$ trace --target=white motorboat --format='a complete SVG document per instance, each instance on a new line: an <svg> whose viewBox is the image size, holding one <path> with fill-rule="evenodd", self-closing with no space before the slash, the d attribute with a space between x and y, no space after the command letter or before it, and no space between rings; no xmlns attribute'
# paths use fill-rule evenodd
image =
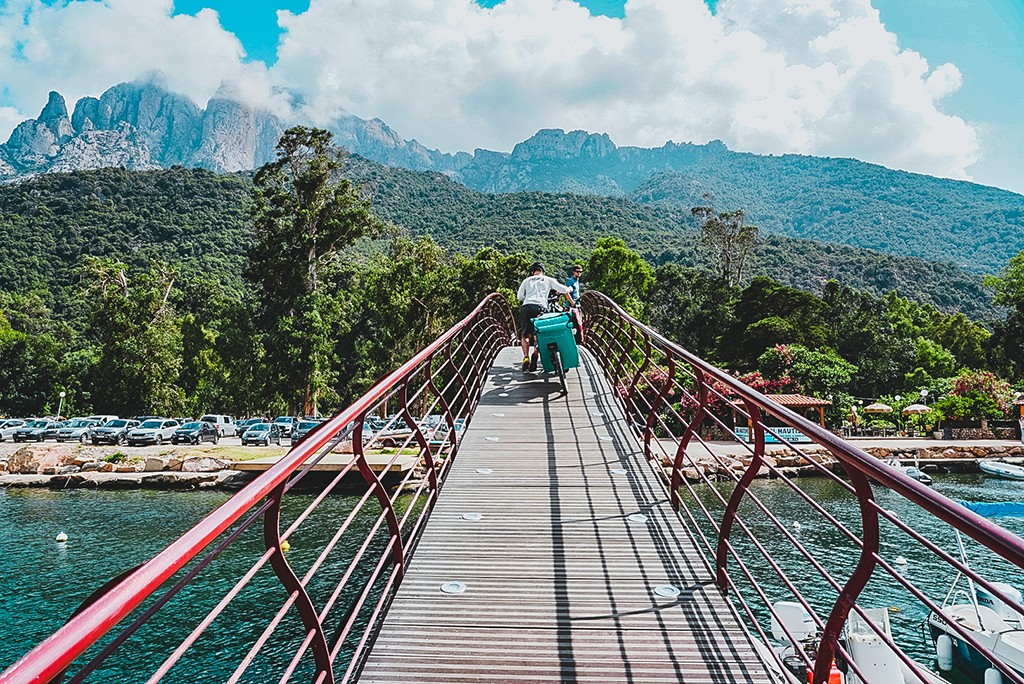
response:
<svg viewBox="0 0 1024 684"><path fill-rule="evenodd" d="M1006 479L1020 480L1024 480L1024 467L1003 462L988 460L978 460L980 470L985 474Z"/></svg>
<svg viewBox="0 0 1024 684"><path fill-rule="evenodd" d="M900 460L895 458L890 460L886 463L899 471L923 484L928 485L932 484L932 478L915 465L907 466L903 465Z"/></svg>
<svg viewBox="0 0 1024 684"><path fill-rule="evenodd" d="M975 682L979 684L1001 684L1003 680L999 667L1024 676L1024 603L1017 588L1001 582L990 583L1003 597L997 595L985 588L977 585L968 577L966 590L957 588L962 575L958 573L939 613L932 612L928 619L928 626L934 643L940 671L956 681ZM960 502L965 506L986 517L1009 516L1024 517L1024 503L989 503ZM973 645L969 643L953 628L953 624L970 633L971 637L995 656L1000 664L998 668ZM967 565L962 538L958 531L957 536L962 564Z"/></svg>
<svg viewBox="0 0 1024 684"><path fill-rule="evenodd" d="M940 676L921 666L922 675L916 675L858 613L851 613L842 638L843 648L866 679L861 679L848 664L833 664L829 682L847 684L946 684ZM772 604L779 617L771 619L771 633L776 642L773 649L786 668L780 673L776 665L773 669L791 684L805 684L808 680L807 665L799 653L812 654L817 650L818 631L810 616L799 603L782 601ZM891 641L892 636L888 610L884 608L863 609L865 614ZM768 653L763 656L769 665L775 661ZM791 641L783 628L783 623L796 642Z"/></svg>

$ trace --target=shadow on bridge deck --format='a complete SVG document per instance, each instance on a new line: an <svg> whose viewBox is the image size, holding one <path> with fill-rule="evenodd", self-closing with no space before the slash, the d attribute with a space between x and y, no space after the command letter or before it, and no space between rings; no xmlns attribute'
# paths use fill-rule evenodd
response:
<svg viewBox="0 0 1024 684"><path fill-rule="evenodd" d="M556 377L518 371L518 349L507 349L498 357L453 467L360 677L362 684L393 682L648 682L726 683L771 681L735 614L713 584L712 575L671 506L656 473L647 464L595 362L584 353L580 370L569 372L569 396L561 395ZM660 587L678 587L679 597L664 598L654 591ZM443 593L442 584L462 583L463 593Z"/></svg>

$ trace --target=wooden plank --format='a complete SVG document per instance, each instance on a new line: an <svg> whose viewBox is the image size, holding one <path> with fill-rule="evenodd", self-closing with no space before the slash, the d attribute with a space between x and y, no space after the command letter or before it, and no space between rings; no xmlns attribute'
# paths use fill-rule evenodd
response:
<svg viewBox="0 0 1024 684"><path fill-rule="evenodd" d="M426 527L359 679L365 684L400 682L605 682L770 683L753 642L715 586L704 548L672 511L658 473L645 459L597 366L584 352L580 370L570 372L567 396L550 376L523 374L517 368L518 350L508 349L499 356ZM455 581L464 586L463 593L444 593L440 587ZM667 598L657 593L668 585L681 590L678 596Z"/></svg>

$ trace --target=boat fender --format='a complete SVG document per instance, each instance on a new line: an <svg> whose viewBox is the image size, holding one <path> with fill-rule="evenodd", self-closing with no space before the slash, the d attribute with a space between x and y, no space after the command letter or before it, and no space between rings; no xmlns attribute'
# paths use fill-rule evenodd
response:
<svg viewBox="0 0 1024 684"><path fill-rule="evenodd" d="M843 684L843 677L834 660L832 661L830 669L827 684ZM808 680L808 684L814 684L814 675L813 670L807 670ZM1001 684L1001 679L1000 681L996 684ZM987 680L985 684L989 684Z"/></svg>
<svg viewBox="0 0 1024 684"><path fill-rule="evenodd" d="M937 662L940 671L945 672L951 672L953 664L953 647L952 640L946 633L938 636L935 646L936 650Z"/></svg>
<svg viewBox="0 0 1024 684"><path fill-rule="evenodd" d="M993 668L987 668L984 675L984 684L1003 684L1003 679L1001 673L997 670Z"/></svg>

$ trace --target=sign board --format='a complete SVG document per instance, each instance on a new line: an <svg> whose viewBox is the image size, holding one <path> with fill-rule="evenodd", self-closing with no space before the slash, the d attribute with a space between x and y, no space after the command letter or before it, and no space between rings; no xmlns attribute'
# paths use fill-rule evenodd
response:
<svg viewBox="0 0 1024 684"><path fill-rule="evenodd" d="M789 427L770 427L771 432L765 432L765 443L781 443L780 438L790 443L807 443L812 442L811 438L805 435L797 429ZM749 443L753 441L751 431L748 427L735 427L734 432L741 441Z"/></svg>

